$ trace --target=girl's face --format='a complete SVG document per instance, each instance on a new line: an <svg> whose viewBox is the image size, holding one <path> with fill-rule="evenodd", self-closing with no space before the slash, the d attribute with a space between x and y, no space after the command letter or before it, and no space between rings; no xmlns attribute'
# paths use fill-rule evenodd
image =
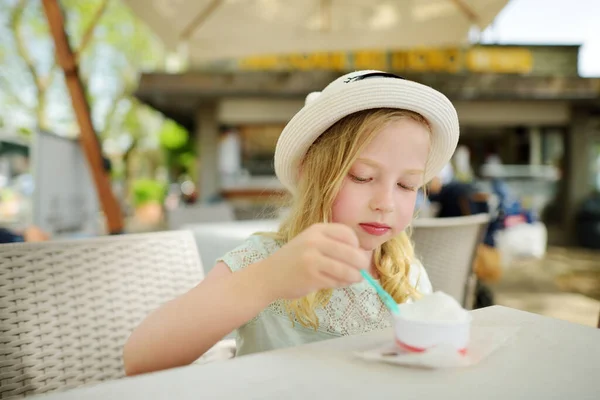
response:
<svg viewBox="0 0 600 400"><path fill-rule="evenodd" d="M345 178L333 206L333 222L342 223L354 229L364 250L372 251L403 231L410 223L413 216L418 188L422 185L424 171L428 156L430 142L428 129L423 124L409 118L405 118L391 123L379 132L367 147L361 152Z"/></svg>

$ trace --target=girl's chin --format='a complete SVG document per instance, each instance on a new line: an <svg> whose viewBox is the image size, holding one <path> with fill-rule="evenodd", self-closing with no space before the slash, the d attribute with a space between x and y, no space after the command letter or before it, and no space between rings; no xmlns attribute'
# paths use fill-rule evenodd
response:
<svg viewBox="0 0 600 400"><path fill-rule="evenodd" d="M380 237L360 237L359 240L361 248L367 251L372 251L380 247L380 246L391 238L386 236Z"/></svg>

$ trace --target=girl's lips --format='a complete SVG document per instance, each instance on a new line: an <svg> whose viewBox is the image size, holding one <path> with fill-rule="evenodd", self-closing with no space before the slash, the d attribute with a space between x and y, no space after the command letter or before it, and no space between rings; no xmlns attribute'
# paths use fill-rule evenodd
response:
<svg viewBox="0 0 600 400"><path fill-rule="evenodd" d="M375 223L362 223L360 224L359 224L364 231L372 235L379 236L386 234L386 233L392 228L388 226L383 224Z"/></svg>

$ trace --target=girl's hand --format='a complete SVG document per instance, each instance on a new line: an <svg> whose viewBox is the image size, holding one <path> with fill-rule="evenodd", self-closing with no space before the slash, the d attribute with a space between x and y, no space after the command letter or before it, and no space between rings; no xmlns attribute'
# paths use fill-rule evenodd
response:
<svg viewBox="0 0 600 400"><path fill-rule="evenodd" d="M318 290L323 289L345 287L363 280L360 269L368 269L371 261L364 250L360 249L358 239L353 229L341 224L328 223L330 224L315 224L307 229L265 260L264 261L269 280L272 281L275 299L296 299Z"/></svg>

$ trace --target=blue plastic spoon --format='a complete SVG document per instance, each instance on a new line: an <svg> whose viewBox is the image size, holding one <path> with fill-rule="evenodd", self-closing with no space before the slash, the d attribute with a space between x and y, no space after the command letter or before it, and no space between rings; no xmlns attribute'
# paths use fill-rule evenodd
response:
<svg viewBox="0 0 600 400"><path fill-rule="evenodd" d="M371 276L367 270L361 270L361 274L367 281L376 291L382 301L390 311L392 314L399 315L399 308L397 304L390 294L384 290L378 282Z"/></svg>

